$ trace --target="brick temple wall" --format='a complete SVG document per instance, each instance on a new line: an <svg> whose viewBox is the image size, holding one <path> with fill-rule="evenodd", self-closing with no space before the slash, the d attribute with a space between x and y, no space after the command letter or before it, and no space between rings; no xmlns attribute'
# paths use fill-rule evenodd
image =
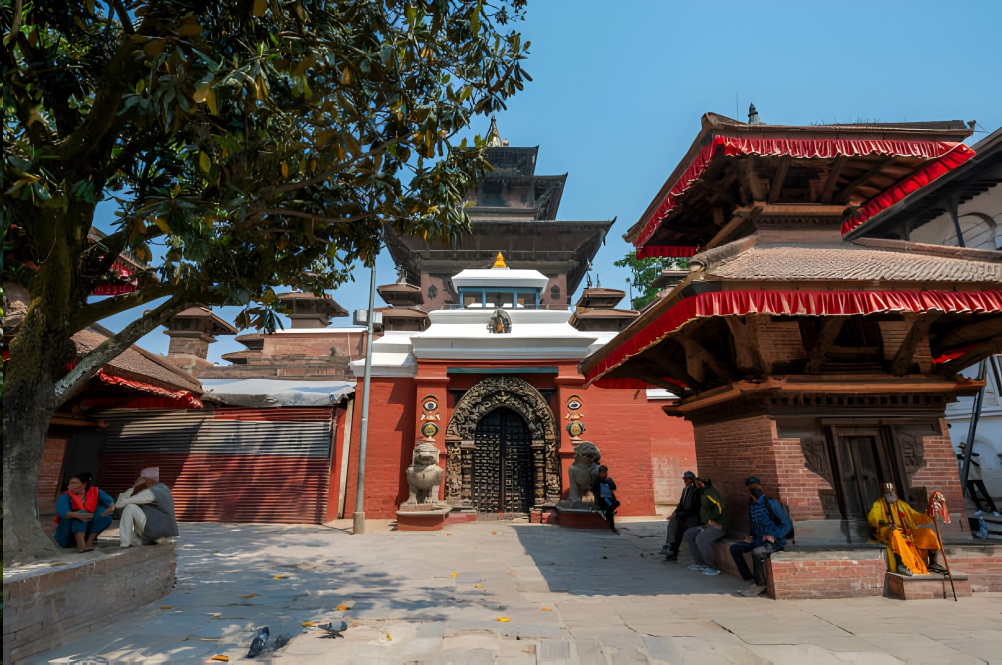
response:
<svg viewBox="0 0 1002 665"><path fill-rule="evenodd" d="M37 507L40 515L51 515L55 513L55 498L59 491L61 484L62 469L68 437L50 432L46 439L40 466L37 490ZM76 473L84 470L74 470L69 473Z"/></svg>

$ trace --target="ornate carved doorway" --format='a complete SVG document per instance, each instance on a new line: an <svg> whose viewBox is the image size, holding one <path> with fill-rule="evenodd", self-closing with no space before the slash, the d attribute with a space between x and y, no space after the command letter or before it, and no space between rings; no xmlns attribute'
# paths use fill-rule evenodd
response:
<svg viewBox="0 0 1002 665"><path fill-rule="evenodd" d="M497 376L483 379L462 395L455 407L447 429L446 501L454 507L473 509L486 516L493 514L526 513L533 505L559 501L561 484L556 420L546 398L530 384L517 377Z"/></svg>
<svg viewBox="0 0 1002 665"><path fill-rule="evenodd" d="M510 409L501 407L484 416L477 425L472 460L472 502L475 509L480 513L527 514L533 504L532 475L533 460L529 430L524 418Z"/></svg>

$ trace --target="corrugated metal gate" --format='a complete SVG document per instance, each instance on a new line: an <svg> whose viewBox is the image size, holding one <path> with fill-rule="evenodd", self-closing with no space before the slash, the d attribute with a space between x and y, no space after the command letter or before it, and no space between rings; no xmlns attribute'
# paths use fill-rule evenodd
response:
<svg viewBox="0 0 1002 665"><path fill-rule="evenodd" d="M317 523L326 520L331 464L331 446L334 409L327 407L258 409L223 407L215 409L185 410L118 410L105 412L100 416L108 424L98 483L113 495L130 487L144 467L159 466L161 480L171 488L179 521Z"/></svg>

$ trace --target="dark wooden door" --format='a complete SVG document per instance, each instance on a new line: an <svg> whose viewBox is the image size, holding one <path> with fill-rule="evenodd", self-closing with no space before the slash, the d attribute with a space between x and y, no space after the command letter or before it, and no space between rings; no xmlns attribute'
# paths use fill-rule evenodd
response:
<svg viewBox="0 0 1002 665"><path fill-rule="evenodd" d="M877 434L838 435L838 449L837 453L842 497L846 518L865 518L874 502L881 496L881 484L888 481L884 479L891 477L890 469L886 467L882 443Z"/></svg>
<svg viewBox="0 0 1002 665"><path fill-rule="evenodd" d="M531 506L532 490L532 466L531 443L527 424L521 416L512 410L503 407L490 412L477 425L472 462L473 481L471 489L472 500L477 512L504 514L526 514Z"/></svg>

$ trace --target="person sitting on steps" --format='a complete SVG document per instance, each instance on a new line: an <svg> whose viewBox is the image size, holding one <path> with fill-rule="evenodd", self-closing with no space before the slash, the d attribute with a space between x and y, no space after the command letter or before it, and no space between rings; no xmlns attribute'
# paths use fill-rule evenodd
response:
<svg viewBox="0 0 1002 665"><path fill-rule="evenodd" d="M893 484L887 482L883 487L884 495L874 503L868 515L868 521L873 533L873 540L886 545L889 570L907 576L915 574L946 573L946 569L938 564L937 553L942 548L929 516L915 510L904 501L899 500ZM928 555L928 564L924 560Z"/></svg>
<svg viewBox="0 0 1002 665"><path fill-rule="evenodd" d="M608 521L611 531L618 535L619 533L615 525L614 516L620 503L615 496L616 484L608 475L608 467L604 465L599 467L598 475L592 488L595 504L601 513L604 519Z"/></svg>

